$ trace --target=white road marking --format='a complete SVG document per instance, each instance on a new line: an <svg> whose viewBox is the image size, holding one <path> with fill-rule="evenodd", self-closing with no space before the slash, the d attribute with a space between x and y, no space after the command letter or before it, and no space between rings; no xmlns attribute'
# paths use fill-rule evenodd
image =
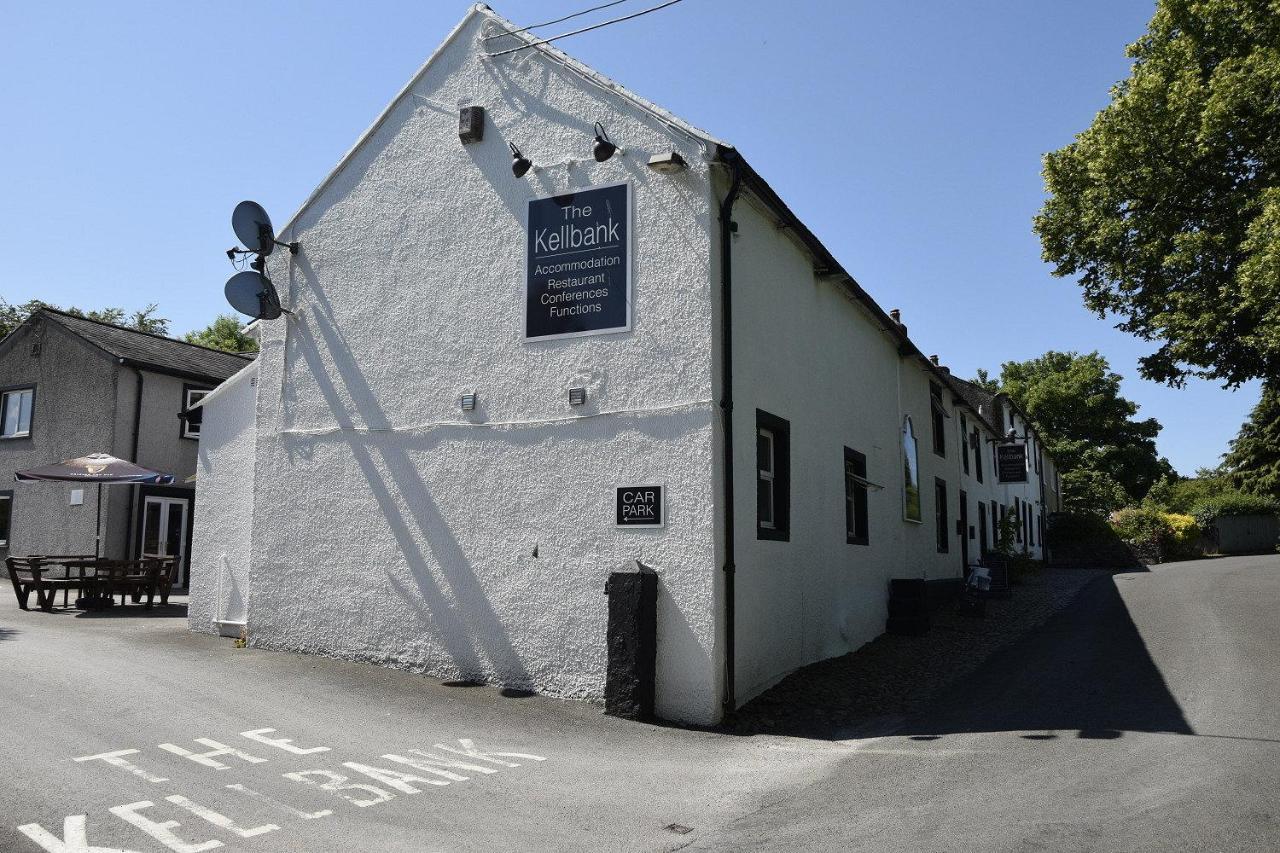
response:
<svg viewBox="0 0 1280 853"><path fill-rule="evenodd" d="M110 765L119 767L150 782L156 783L168 781L167 777L160 777L151 773L123 758L122 756L139 753L138 749L123 749L94 755L75 758L74 762L82 762L94 760L101 760Z"/></svg>
<svg viewBox="0 0 1280 853"><path fill-rule="evenodd" d="M545 757L525 753L507 752L486 752L476 749L474 741L469 739L459 739L458 743L462 745L462 750L442 744L436 743L434 747L448 752L478 759L507 767L519 767L518 763L502 760L506 758L522 758L535 761L546 761Z"/></svg>
<svg viewBox="0 0 1280 853"><path fill-rule="evenodd" d="M137 853L126 849L91 846L87 842L86 827L86 815L73 815L64 818L63 837L60 839L36 823L21 825L17 829L49 853Z"/></svg>
<svg viewBox="0 0 1280 853"><path fill-rule="evenodd" d="M419 770L436 774L452 781L466 781L470 778L444 768L452 767L484 774L493 774L499 772L496 768L482 766L468 763L454 759L450 759L411 749L409 752L422 757L413 758L392 754L382 755L383 759L407 765Z"/></svg>
<svg viewBox="0 0 1280 853"><path fill-rule="evenodd" d="M149 835L176 853L197 853L222 847L224 842L214 839L196 843L185 842L170 830L180 826L179 822L172 820L157 822L138 813L142 810L153 807L154 803L150 801L141 801L125 805L110 808L111 812Z"/></svg>
<svg viewBox="0 0 1280 853"><path fill-rule="evenodd" d="M217 770L228 770L229 766L213 759L218 756L231 755L250 763L265 763L267 759L254 756L235 748L207 738L195 738L195 742L205 746L214 747L209 751L202 753L194 753L182 747L167 743L160 744L159 748Z"/></svg>
<svg viewBox="0 0 1280 853"><path fill-rule="evenodd" d="M271 824L266 824L250 828L242 828L230 818L214 810L198 804L181 795L171 795L164 798L169 802L181 807L212 824L237 835L242 838L249 838L280 829L279 825Z"/></svg>
<svg viewBox="0 0 1280 853"><path fill-rule="evenodd" d="M270 738L263 736L277 731L273 728L263 728L241 732L241 736L263 744L275 747L297 755L308 755L328 751L331 747L319 746L308 748L303 748L293 745L291 738Z"/></svg>
<svg viewBox="0 0 1280 853"><path fill-rule="evenodd" d="M441 786L448 785L449 781L438 779L428 779L412 774L365 765L354 762L344 762L343 766L356 771L407 794L414 794L421 793L421 789L415 787L409 782L417 782L428 785Z"/></svg>
<svg viewBox="0 0 1280 853"><path fill-rule="evenodd" d="M226 788L240 792L252 798L257 799L267 804L283 810L303 820L312 820L332 815L334 811L327 809L311 812L304 811L240 784L228 784Z"/></svg>
<svg viewBox="0 0 1280 853"><path fill-rule="evenodd" d="M356 783L348 783L348 777L326 770L309 770L282 774L284 778L310 785L318 785L323 790L330 791L360 807L366 807L394 799L394 794L371 785ZM377 798L367 800L343 793L352 790L365 791ZM312 776L326 777L330 780L322 784L310 778Z"/></svg>

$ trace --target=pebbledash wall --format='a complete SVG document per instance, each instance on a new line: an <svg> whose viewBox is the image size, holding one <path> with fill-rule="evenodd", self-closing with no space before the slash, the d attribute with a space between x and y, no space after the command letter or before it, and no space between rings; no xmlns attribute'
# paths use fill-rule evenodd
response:
<svg viewBox="0 0 1280 853"><path fill-rule="evenodd" d="M606 577L639 561L659 574L657 713L666 718L710 724L723 714L727 647L722 447L720 205L730 182L723 154L733 149L589 71L549 45L488 58L484 56L528 41L509 23L478 5L285 227L280 239L301 243L300 253L275 252L267 268L292 316L260 324L256 381L208 397L201 445L191 610L191 628L211 632L243 615L251 645L371 661L450 678L478 679L565 697L599 699L605 687ZM983 431L980 459L991 465L990 440L1004 425L965 399L946 371L928 362L878 308L852 297L848 282L814 270L813 247L796 238L769 192L748 183L734 209L733 418L737 571L734 630L737 705L804 663L854 649L883 630L889 577L961 578L960 531L941 554L933 509L934 477L945 479L953 524L962 487L973 501L1032 496L1040 487L969 483L962 475L958 412ZM553 340L524 340L525 219L529 200L624 181L632 186L632 328L628 332ZM792 527L786 542L757 538L756 409L790 422ZM668 496L665 528L623 529L614 526L615 486L662 483ZM843 447L866 454L870 538L866 546L845 542ZM919 441L922 522L903 521L901 425L909 414ZM931 453L931 382L944 388L951 454ZM459 144L458 107L485 107L484 141ZM603 164L589 153L595 121L623 148ZM675 150L688 166L675 175L648 168L649 155ZM511 176L510 141L536 163L522 180ZM586 406L570 407L568 389L587 388ZM243 596L244 611L230 611L226 590ZM460 411L459 395L475 393L475 411Z"/></svg>

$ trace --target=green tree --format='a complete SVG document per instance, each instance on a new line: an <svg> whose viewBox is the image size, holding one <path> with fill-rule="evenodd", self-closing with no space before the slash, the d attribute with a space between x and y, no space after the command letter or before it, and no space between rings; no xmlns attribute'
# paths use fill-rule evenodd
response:
<svg viewBox="0 0 1280 853"><path fill-rule="evenodd" d="M210 325L203 329L189 333L184 337L187 342L225 351L240 353L255 352L259 349L256 340L242 332L242 325L239 319L233 315L224 314L218 316Z"/></svg>
<svg viewBox="0 0 1280 853"><path fill-rule="evenodd" d="M1056 276L1079 276L1086 306L1104 318L1109 313L1122 319L1117 327L1160 346L1139 362L1143 377L1176 385L1195 374L1233 386L1254 377L1280 378L1280 3L1275 0L1159 0L1147 33L1127 49L1133 60L1130 76L1112 89L1112 101L1071 144L1046 156L1043 172L1049 196L1034 225Z"/></svg>
<svg viewBox="0 0 1280 853"><path fill-rule="evenodd" d="M998 388L1029 416L1060 469L1064 502L1069 509L1105 513L1142 499L1153 485L1163 477L1174 474L1171 465L1157 454L1155 439L1162 426L1153 418L1137 420L1138 406L1120 395L1121 376L1111 371L1107 360L1098 353L1049 352L1041 357L1023 362L1003 363Z"/></svg>
<svg viewBox="0 0 1280 853"><path fill-rule="evenodd" d="M1233 484L1245 492L1280 499L1280 385L1264 384L1260 401L1252 411L1249 419L1241 428L1224 457L1224 465Z"/></svg>
<svg viewBox="0 0 1280 853"><path fill-rule="evenodd" d="M118 307L93 310L85 310L73 307L63 309L38 299L15 305L0 297L0 337L7 335L28 319L30 315L41 308L60 310L73 315L160 335L167 335L169 328L169 320L156 316L158 305L150 304L141 310L130 312Z"/></svg>

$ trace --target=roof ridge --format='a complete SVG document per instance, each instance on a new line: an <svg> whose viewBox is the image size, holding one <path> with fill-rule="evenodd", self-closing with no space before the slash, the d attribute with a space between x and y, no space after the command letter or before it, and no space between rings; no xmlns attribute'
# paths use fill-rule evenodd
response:
<svg viewBox="0 0 1280 853"><path fill-rule="evenodd" d="M252 357L245 354L196 344L185 340L108 322L94 318L80 315L47 305L43 305L32 314L43 312L50 313L115 329L166 341L219 354L233 356L252 361Z"/></svg>

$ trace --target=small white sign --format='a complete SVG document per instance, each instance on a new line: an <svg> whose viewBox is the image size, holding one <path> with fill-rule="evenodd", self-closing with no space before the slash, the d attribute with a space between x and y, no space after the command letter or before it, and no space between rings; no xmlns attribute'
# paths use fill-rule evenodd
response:
<svg viewBox="0 0 1280 853"><path fill-rule="evenodd" d="M70 506L79 506L84 504L84 489L72 489L70 493Z"/></svg>

